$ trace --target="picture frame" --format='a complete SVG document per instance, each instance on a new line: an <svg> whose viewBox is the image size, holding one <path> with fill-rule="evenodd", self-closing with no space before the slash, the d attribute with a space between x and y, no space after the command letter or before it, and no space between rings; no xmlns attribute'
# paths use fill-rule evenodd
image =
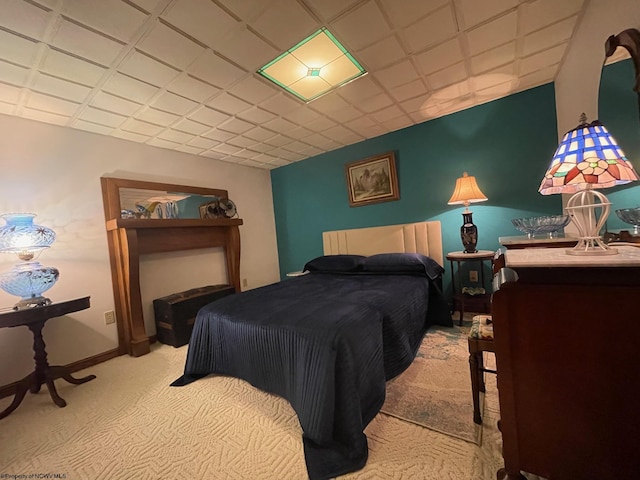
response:
<svg viewBox="0 0 640 480"><path fill-rule="evenodd" d="M377 203L400 200L394 151L393 151L345 164L345 171L350 207L362 206Z"/></svg>

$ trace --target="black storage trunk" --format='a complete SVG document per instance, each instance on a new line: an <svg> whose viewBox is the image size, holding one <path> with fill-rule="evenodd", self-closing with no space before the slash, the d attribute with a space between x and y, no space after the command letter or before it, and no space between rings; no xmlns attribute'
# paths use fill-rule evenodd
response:
<svg viewBox="0 0 640 480"><path fill-rule="evenodd" d="M225 284L221 285L214 285L197 288L153 300L157 335L157 341L178 347L188 344L197 313L203 306L219 298L235 293L234 287Z"/></svg>

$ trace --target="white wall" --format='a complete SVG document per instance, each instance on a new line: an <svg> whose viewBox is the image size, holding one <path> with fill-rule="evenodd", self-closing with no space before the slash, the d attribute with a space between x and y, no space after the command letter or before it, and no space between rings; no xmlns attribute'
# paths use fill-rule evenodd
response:
<svg viewBox="0 0 640 480"><path fill-rule="evenodd" d="M610 35L616 35L629 28L640 28L640 2L636 0L591 0L578 29L575 33L569 50L555 81L558 136L560 140L567 131L576 127L581 113L585 112L590 122L598 118L598 98L601 74L605 58L605 42ZM629 78L629 89L633 87L635 79Z"/></svg>
<svg viewBox="0 0 640 480"><path fill-rule="evenodd" d="M57 241L38 258L43 265L57 267L60 271L59 281L45 294L55 302L91 295L91 308L47 322L44 334L50 364L66 364L117 348L116 325L105 325L103 312L115 309L99 177L108 176L225 189L236 204L244 223L241 227L241 278L247 278L248 289L278 281L279 274L270 173L266 170L240 166L203 157L161 149L119 139L8 116L0 115L0 213L17 212L37 212L35 222L55 229ZM193 287L226 282L223 253L218 249L143 256L141 260L141 286L148 334L155 333L151 299ZM0 329L0 386L20 379L33 370L32 335L26 327ZM10 308L19 299L0 290L0 307ZM17 259L7 254L0 256L0 272L10 269Z"/></svg>

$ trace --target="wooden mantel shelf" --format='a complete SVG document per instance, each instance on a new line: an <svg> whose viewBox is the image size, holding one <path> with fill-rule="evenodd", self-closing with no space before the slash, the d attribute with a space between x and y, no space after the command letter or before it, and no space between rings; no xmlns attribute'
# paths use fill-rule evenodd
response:
<svg viewBox="0 0 640 480"><path fill-rule="evenodd" d="M173 228L196 227L209 227L232 226L238 226L243 224L243 219L128 219L116 218L107 221L106 224L107 231L115 230L119 228L139 229L156 228Z"/></svg>
<svg viewBox="0 0 640 480"><path fill-rule="evenodd" d="M222 247L225 252L228 281L236 290L240 292L240 237L238 227L243 224L242 219L219 218L215 219L125 219L121 218L120 188L181 192L224 198L228 198L228 192L224 190L149 182L145 182L107 177L101 177L106 227L109 247L119 341L119 350L121 354L127 353L137 357L150 352L150 341L145 329L140 288L140 273L139 256L145 254Z"/></svg>

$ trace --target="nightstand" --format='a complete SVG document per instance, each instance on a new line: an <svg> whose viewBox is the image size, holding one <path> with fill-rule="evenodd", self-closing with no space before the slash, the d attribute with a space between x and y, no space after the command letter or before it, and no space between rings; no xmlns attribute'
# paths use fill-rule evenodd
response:
<svg viewBox="0 0 640 480"><path fill-rule="evenodd" d="M462 251L450 252L446 255L446 259L450 262L450 266L452 278L453 304L453 310L459 309L459 325L462 325L464 312L469 311L480 313L490 313L490 294L485 286L484 261L493 261L494 252L486 250L479 250L475 253L466 253ZM484 293L471 294L463 291L462 282L460 277L456 283L456 276L459 276L460 265L465 262L475 262L479 263L479 282ZM457 267L454 269L454 262Z"/></svg>

